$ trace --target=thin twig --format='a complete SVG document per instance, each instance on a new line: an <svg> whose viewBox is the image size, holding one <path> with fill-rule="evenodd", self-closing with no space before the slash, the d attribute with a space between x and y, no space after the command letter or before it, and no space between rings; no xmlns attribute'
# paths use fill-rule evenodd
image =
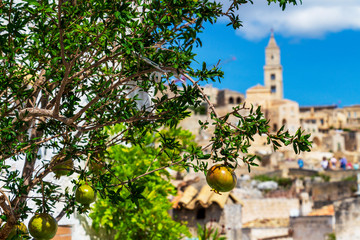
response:
<svg viewBox="0 0 360 240"><path fill-rule="evenodd" d="M89 152L88 155L87 160L84 167L84 171L85 171L89 163L90 158L91 154Z"/></svg>
<svg viewBox="0 0 360 240"><path fill-rule="evenodd" d="M44 189L43 182L41 179L41 184L42 198L42 207L44 213L45 211L45 198Z"/></svg>
<svg viewBox="0 0 360 240"><path fill-rule="evenodd" d="M146 172L150 172L149 171L152 165L158 157L159 156L161 155L164 150L164 148L162 148L160 152L156 155L150 164L147 170L146 171Z"/></svg>
<svg viewBox="0 0 360 240"><path fill-rule="evenodd" d="M113 186L119 186L124 185L130 182L133 182L138 179L155 172L161 170L162 170L169 167L181 164L183 162L188 160L191 156L188 156L188 157L175 162L173 162L164 166L150 171L140 175L134 178L127 181L120 181L121 183ZM202 152L204 150L211 146L214 143L209 143L209 144L201 148Z"/></svg>
<svg viewBox="0 0 360 240"><path fill-rule="evenodd" d="M196 88L200 91L203 97L208 104L213 113L215 114L216 118L219 118L214 106L210 101L206 94L203 91L199 85L187 74L183 72L182 71L182 75L184 75L189 81L193 83Z"/></svg>

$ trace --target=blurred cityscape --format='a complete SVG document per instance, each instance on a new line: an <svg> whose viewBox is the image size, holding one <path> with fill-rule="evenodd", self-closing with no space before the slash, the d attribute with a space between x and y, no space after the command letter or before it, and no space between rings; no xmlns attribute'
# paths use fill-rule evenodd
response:
<svg viewBox="0 0 360 240"><path fill-rule="evenodd" d="M299 127L307 133L311 133L312 151L296 155L290 145L274 152L271 146L266 144L267 136L258 136L253 143L250 154L256 154L261 157L258 168L253 166L250 173L244 165L235 169L238 180L236 188L232 192L218 194L211 192L202 173L174 173L175 179L172 183L178 188L178 194L172 200L173 206L172 215L175 220L187 221L192 234L196 236L197 224L204 227L217 229L227 239L261 240L280 239L308 240L337 239L360 239L360 232L356 229L360 222L360 204L358 179L360 178L359 162L360 158L360 104L340 108L335 105L321 106L308 106L300 107L297 102L283 98L283 70L280 59L280 50L272 33L268 44L265 49L264 83L247 89L245 94L229 89L221 90L208 85L204 87L204 91L220 115L225 115L238 105L251 106L260 106L271 127L270 131L277 132L283 124L293 135ZM208 104L204 102L202 106L192 111L192 116L180 123L181 127L191 131L196 137L196 142L204 147L210 141L211 123L208 130L201 130L198 121L210 121ZM241 113L246 114L250 109L244 108Z"/></svg>

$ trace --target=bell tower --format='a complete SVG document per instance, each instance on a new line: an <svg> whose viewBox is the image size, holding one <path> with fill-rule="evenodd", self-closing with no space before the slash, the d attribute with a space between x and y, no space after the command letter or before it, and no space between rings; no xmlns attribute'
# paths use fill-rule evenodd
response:
<svg viewBox="0 0 360 240"><path fill-rule="evenodd" d="M271 95L273 99L283 99L283 79L282 66L280 62L280 50L277 44L276 43L273 32L272 30L269 42L265 50L265 55L264 78L264 85L271 90Z"/></svg>

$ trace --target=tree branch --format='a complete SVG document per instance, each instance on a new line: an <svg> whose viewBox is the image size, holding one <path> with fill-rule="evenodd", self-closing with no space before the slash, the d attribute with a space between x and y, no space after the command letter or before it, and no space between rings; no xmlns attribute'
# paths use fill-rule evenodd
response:
<svg viewBox="0 0 360 240"><path fill-rule="evenodd" d="M4 211L4 213L7 218L7 220L5 224L1 227L0 234L0 239L6 239L15 225L17 221L15 216L13 213L11 206L6 204L6 202L8 199L4 193L0 196L0 206ZM10 202L8 203L10 204Z"/></svg>
<svg viewBox="0 0 360 240"><path fill-rule="evenodd" d="M28 118L39 117L50 117L60 121L67 125L72 125L72 121L68 118L62 115L55 115L55 113L53 110L34 108L26 108L19 111L19 120L23 119L24 117ZM16 121L16 117L13 121L13 122Z"/></svg>

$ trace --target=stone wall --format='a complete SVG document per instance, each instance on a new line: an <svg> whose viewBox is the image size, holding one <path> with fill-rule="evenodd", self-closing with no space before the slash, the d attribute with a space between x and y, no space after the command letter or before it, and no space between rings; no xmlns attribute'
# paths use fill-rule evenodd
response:
<svg viewBox="0 0 360 240"><path fill-rule="evenodd" d="M324 170L323 174L328 176L330 177L330 181L340 181L346 178L353 176L358 176L356 175L360 173L360 170L348 169L350 170L337 170L331 171L333 170L325 171Z"/></svg>
<svg viewBox="0 0 360 240"><path fill-rule="evenodd" d="M318 173L318 171L307 169L294 168L290 168L288 174L289 176L296 177L300 177L298 178L305 177L309 177L316 176Z"/></svg>
<svg viewBox="0 0 360 240"><path fill-rule="evenodd" d="M318 208L327 204L334 201L339 200L353 196L357 189L357 185L356 181L343 181L341 182L331 182L317 183L313 183L312 187L311 188L311 196L314 203L314 208Z"/></svg>
<svg viewBox="0 0 360 240"><path fill-rule="evenodd" d="M300 217L294 217L290 218L290 227L293 232L292 238L295 240L325 240L328 234L333 233L334 229L334 216L302 216Z"/></svg>
<svg viewBox="0 0 360 240"><path fill-rule="evenodd" d="M351 131L349 132L344 132L343 135L345 138L345 147L347 151L360 151L360 132L355 131Z"/></svg>
<svg viewBox="0 0 360 240"><path fill-rule="evenodd" d="M360 223L360 197L351 198L341 201L339 201L334 204L335 212L335 217L336 221L335 227L336 239L341 240L360 239L360 233L359 229Z"/></svg>
<svg viewBox="0 0 360 240"><path fill-rule="evenodd" d="M72 226L70 225L67 225L63 226L58 226L57 234L56 235L53 239L54 240L72 240L72 230ZM73 239L77 239L75 238L73 238Z"/></svg>
<svg viewBox="0 0 360 240"><path fill-rule="evenodd" d="M300 205L299 200L294 198L290 199L286 198L267 198L263 199L242 199L243 204L242 213L242 222L244 223L259 219L285 218L289 218L291 214L299 212Z"/></svg>
<svg viewBox="0 0 360 240"><path fill-rule="evenodd" d="M226 229L225 229L227 240L233 240L242 239L241 232L242 223L241 218L241 208L242 208L240 204L228 204L224 206L224 221L226 224Z"/></svg>
<svg viewBox="0 0 360 240"><path fill-rule="evenodd" d="M288 236L289 234L289 229L286 227L283 227L279 228L243 228L242 231L242 240L258 240L272 238L278 240L290 240L294 239L290 236Z"/></svg>
<svg viewBox="0 0 360 240"><path fill-rule="evenodd" d="M244 100L245 98L243 94L238 92L226 89L224 90L220 90L218 91L217 100L217 106L232 105L238 105L244 103Z"/></svg>
<svg viewBox="0 0 360 240"><path fill-rule="evenodd" d="M345 138L339 133L333 133L335 134L330 134L325 136L323 139L323 149L327 151L337 152L341 152L345 150Z"/></svg>

